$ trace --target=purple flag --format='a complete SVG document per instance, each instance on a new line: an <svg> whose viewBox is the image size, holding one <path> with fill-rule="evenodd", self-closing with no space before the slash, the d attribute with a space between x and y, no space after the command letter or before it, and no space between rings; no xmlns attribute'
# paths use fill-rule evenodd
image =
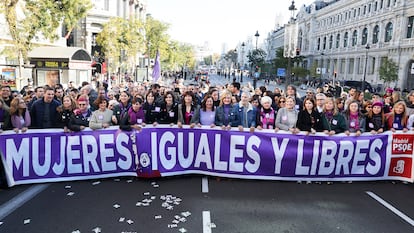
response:
<svg viewBox="0 0 414 233"><path fill-rule="evenodd" d="M152 75L153 79L153 82L157 82L158 78L159 79L161 72L161 68L159 55L159 51L157 50L155 61L155 62Z"/></svg>

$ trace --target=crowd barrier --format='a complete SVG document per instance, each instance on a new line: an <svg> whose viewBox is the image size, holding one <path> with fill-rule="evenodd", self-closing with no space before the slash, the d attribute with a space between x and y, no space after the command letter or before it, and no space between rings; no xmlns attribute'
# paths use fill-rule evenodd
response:
<svg viewBox="0 0 414 233"><path fill-rule="evenodd" d="M366 133L359 136L347 136L343 134L328 136L322 133L311 135L300 133L296 135L283 131L276 133L272 130L257 130L252 133L247 131L241 132L235 128L230 130L208 127L194 128L165 125L145 126L139 131L122 131L114 126L107 129L93 131L89 129L79 132L64 133L62 129L34 130L17 134L12 131L6 131L0 134L0 152L9 186L32 183L93 179L122 176L155 177L173 176L185 174L202 174L215 176L248 179L300 181L353 181L396 180L413 182L413 152L414 136L413 132L387 132L376 135Z"/></svg>

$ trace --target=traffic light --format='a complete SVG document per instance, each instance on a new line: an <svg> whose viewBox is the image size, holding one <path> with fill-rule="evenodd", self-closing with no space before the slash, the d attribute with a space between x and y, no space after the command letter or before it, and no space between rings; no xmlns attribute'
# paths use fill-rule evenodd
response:
<svg viewBox="0 0 414 233"><path fill-rule="evenodd" d="M296 56L299 56L300 54L300 49L298 47L296 50Z"/></svg>

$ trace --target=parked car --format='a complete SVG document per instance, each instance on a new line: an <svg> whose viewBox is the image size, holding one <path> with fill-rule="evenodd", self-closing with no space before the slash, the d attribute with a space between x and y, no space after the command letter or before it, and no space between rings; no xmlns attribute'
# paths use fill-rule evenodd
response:
<svg viewBox="0 0 414 233"><path fill-rule="evenodd" d="M362 81L358 81L348 80L349 81L344 81L343 86L346 87L350 88L353 87L360 91L362 90ZM365 81L365 90L367 90L372 93L374 92L374 90L371 85L371 84Z"/></svg>

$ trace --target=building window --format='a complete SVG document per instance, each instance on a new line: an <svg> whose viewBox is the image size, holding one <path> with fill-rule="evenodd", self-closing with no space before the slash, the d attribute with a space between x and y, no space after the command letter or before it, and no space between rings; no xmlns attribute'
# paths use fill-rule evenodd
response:
<svg viewBox="0 0 414 233"><path fill-rule="evenodd" d="M333 43L333 35L331 35L329 41L329 49L332 49Z"/></svg>
<svg viewBox="0 0 414 233"><path fill-rule="evenodd" d="M368 34L368 29L366 28L364 28L362 34L362 43L360 44L365 45L367 44Z"/></svg>
<svg viewBox="0 0 414 233"><path fill-rule="evenodd" d="M354 72L354 60L352 57L350 60L349 58L348 73L349 74L353 74Z"/></svg>
<svg viewBox="0 0 414 233"><path fill-rule="evenodd" d="M323 50L327 49L326 48L327 39L328 38L324 37L323 42Z"/></svg>
<svg viewBox="0 0 414 233"><path fill-rule="evenodd" d="M322 39L318 38L317 43L317 50L320 50L320 46L321 40Z"/></svg>
<svg viewBox="0 0 414 233"><path fill-rule="evenodd" d="M344 37L344 41L343 39L344 44L343 45L344 47L348 47L348 32L345 32Z"/></svg>
<svg viewBox="0 0 414 233"><path fill-rule="evenodd" d="M407 38L412 38L413 34L413 30L414 16L410 16L408 19L407 32Z"/></svg>
<svg viewBox="0 0 414 233"><path fill-rule="evenodd" d="M336 37L336 48L339 48L340 44L340 34L338 33Z"/></svg>
<svg viewBox="0 0 414 233"><path fill-rule="evenodd" d="M387 8L389 8L391 4L391 0L387 0Z"/></svg>
<svg viewBox="0 0 414 233"><path fill-rule="evenodd" d="M380 3L380 9L384 8L383 7L383 2L385 1L381 0Z"/></svg>
<svg viewBox="0 0 414 233"><path fill-rule="evenodd" d="M357 44L357 33L358 35L357 30L354 30L352 37L352 46L356 46Z"/></svg>
<svg viewBox="0 0 414 233"><path fill-rule="evenodd" d="M372 44L374 44L378 43L379 27L380 26L376 25L373 30Z"/></svg>
<svg viewBox="0 0 414 233"><path fill-rule="evenodd" d="M383 41L387 42L391 41L392 37L393 30L393 26L391 22L390 22L386 25L385 32L385 40Z"/></svg>

